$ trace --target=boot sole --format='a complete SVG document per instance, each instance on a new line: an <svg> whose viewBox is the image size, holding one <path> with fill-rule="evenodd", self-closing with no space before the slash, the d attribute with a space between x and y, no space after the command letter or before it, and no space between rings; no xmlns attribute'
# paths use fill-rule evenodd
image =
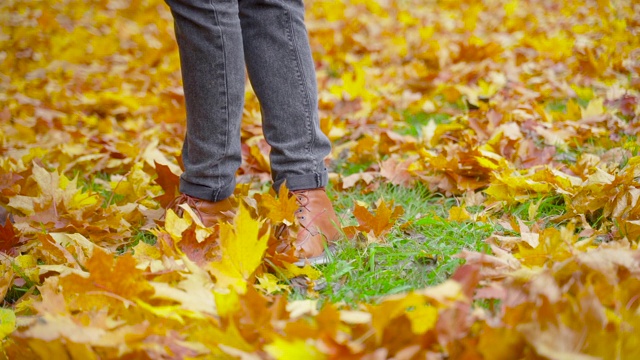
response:
<svg viewBox="0 0 640 360"><path fill-rule="evenodd" d="M314 257L309 258L301 259L294 263L295 266L302 267L306 266L308 264L312 266L323 265L330 263L330 258L327 253L334 254L334 249L336 249L332 246L328 248L328 251L324 251L321 255Z"/></svg>

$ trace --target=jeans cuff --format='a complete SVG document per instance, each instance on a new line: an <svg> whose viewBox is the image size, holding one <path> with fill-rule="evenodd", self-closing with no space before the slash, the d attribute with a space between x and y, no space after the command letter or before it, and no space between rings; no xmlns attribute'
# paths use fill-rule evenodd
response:
<svg viewBox="0 0 640 360"><path fill-rule="evenodd" d="M283 179L276 181L273 186L274 190L277 192L282 184L286 182L286 187L290 190L299 190L314 189L324 187L328 184L328 173L325 169L325 171L317 173L308 174L300 175L291 175L287 176Z"/></svg>
<svg viewBox="0 0 640 360"><path fill-rule="evenodd" d="M217 189L207 186L193 183L181 178L180 181L180 192L199 199L210 201L214 201L214 202L223 200L229 197L234 193L235 187L235 180L223 188Z"/></svg>

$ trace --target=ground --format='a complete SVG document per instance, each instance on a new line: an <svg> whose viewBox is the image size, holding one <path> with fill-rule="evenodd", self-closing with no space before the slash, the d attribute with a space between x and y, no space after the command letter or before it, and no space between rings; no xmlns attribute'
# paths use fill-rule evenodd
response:
<svg viewBox="0 0 640 360"><path fill-rule="evenodd" d="M248 85L243 120L243 162L234 199L238 210L234 221L205 229L188 209L182 218L163 210L176 195L184 124L184 99L170 11L161 0L64 0L53 3L10 0L0 3L0 204L11 212L15 222L0 226L0 339L0 358L105 359L261 358L594 359L639 359L640 227L640 163L638 138L640 107L640 7L632 1L496 1L342 0L308 1L306 22L317 70L321 126L334 145L327 162L331 177L327 189L345 230L329 265L295 268L292 251L280 251L296 232L290 209L296 200L270 190L268 147L262 135L258 101ZM274 236L283 225L289 225L281 238Z"/></svg>

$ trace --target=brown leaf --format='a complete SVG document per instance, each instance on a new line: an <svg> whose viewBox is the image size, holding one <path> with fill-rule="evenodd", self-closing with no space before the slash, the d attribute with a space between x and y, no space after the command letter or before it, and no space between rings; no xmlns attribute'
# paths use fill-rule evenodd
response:
<svg viewBox="0 0 640 360"><path fill-rule="evenodd" d="M11 221L7 218L4 225L0 224L0 251L14 256L18 255L14 249L16 247L21 243L21 239L17 234L15 229Z"/></svg>
<svg viewBox="0 0 640 360"><path fill-rule="evenodd" d="M258 203L259 209L261 214L265 214L270 221L274 224L283 223L288 226L293 224L295 219L295 213L299 207L296 197L291 194L284 183L279 189L279 192L277 198L273 193L261 194L256 194L254 197Z"/></svg>
<svg viewBox="0 0 640 360"><path fill-rule="evenodd" d="M171 201L177 197L179 187L179 183L180 177L172 172L170 167L166 165L161 164L157 162L154 162L157 175L158 175L154 182L161 186L164 191L164 194L153 198L160 203L161 207L165 207L169 205Z"/></svg>
<svg viewBox="0 0 640 360"><path fill-rule="evenodd" d="M359 204L355 204L353 213L359 223L358 230L367 233L372 231L374 235L378 237L389 231L394 226L395 222L404 212L403 208L400 206L393 207L393 201L389 204L393 209L390 208L385 201L381 201L381 202L374 214L370 212L363 206Z"/></svg>

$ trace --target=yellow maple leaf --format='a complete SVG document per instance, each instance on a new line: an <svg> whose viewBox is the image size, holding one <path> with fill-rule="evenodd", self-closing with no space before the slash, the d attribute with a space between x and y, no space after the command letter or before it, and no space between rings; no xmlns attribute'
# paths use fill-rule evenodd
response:
<svg viewBox="0 0 640 360"><path fill-rule="evenodd" d="M596 117L605 113L604 104L604 99L600 98L596 98L596 99L591 100L586 108L581 108L581 112L582 118Z"/></svg>
<svg viewBox="0 0 640 360"><path fill-rule="evenodd" d="M405 312L407 316L411 322L411 327L414 334L424 334L429 330L435 327L438 316L438 310L436 307L426 304L422 304L424 305L416 306L413 310Z"/></svg>
<svg viewBox="0 0 640 360"><path fill-rule="evenodd" d="M294 220L294 215L299 206L295 196L289 196L289 192L285 185L282 185L279 190L278 196L276 197L269 193L256 195L261 210L263 210L271 221L276 224L281 222L287 225L292 225Z"/></svg>
<svg viewBox="0 0 640 360"><path fill-rule="evenodd" d="M472 217L471 216L464 206L453 206L449 211L449 215L448 220L451 221L464 221L468 220Z"/></svg>
<svg viewBox="0 0 640 360"><path fill-rule="evenodd" d="M374 235L379 237L389 231L393 226L398 218L404 213L404 209L399 206L394 206L393 202L388 204L384 201L380 201L379 205L375 211L375 215L371 213L363 206L356 204L353 213L359 223L358 230L367 233L371 231Z"/></svg>
<svg viewBox="0 0 640 360"><path fill-rule="evenodd" d="M12 333L15 328L16 324L16 317L14 312L10 309L0 308L0 339L2 339L8 335Z"/></svg>
<svg viewBox="0 0 640 360"><path fill-rule="evenodd" d="M265 350L275 359L304 359L308 360L325 359L325 355L319 352L315 345L307 341L301 339L289 340L281 338L276 338L272 343L265 346Z"/></svg>
<svg viewBox="0 0 640 360"><path fill-rule="evenodd" d="M316 269L308 264L303 267L299 267L289 263L284 262L283 265L284 266L283 273L288 278L292 278L298 276L305 276L312 280L316 280L322 277L322 272Z"/></svg>
<svg viewBox="0 0 640 360"><path fill-rule="evenodd" d="M368 307L369 313L371 313L372 319L372 326L375 331L375 336L378 343L382 341L385 330L392 321L397 318L407 314L407 309L413 308L416 309L420 307L425 306L426 300L423 296L415 293L410 293L406 295L396 295L388 296L380 305L372 305ZM416 322L424 314L413 314ZM421 332L425 327L416 325L415 330ZM435 315L433 316L437 316L437 310ZM432 322L436 322L434 318ZM412 324L412 331L414 327Z"/></svg>
<svg viewBox="0 0 640 360"><path fill-rule="evenodd" d="M61 189L66 189L66 191L73 195L65 204L68 210L75 209L82 209L89 206L96 205L100 199L99 195L89 192L84 192L78 187L77 182L78 177L77 176L71 180L63 174L60 177L60 183L59 185Z"/></svg>
<svg viewBox="0 0 640 360"><path fill-rule="evenodd" d="M228 291L224 293L220 291L214 291L214 295L216 308L218 316L223 317L228 317L233 314L239 311L241 305L240 302L240 295L235 292Z"/></svg>
<svg viewBox="0 0 640 360"><path fill-rule="evenodd" d="M39 283L39 270L37 260L34 255L29 254L21 255L14 258L14 269L24 278L34 283Z"/></svg>
<svg viewBox="0 0 640 360"><path fill-rule="evenodd" d="M189 260L186 256L182 256L182 261L189 270L189 272L184 272L180 275L184 278L176 284L171 284L163 282L151 282L149 283L154 289L153 299L165 299L175 301L180 304L178 309L173 310L178 317L203 318L203 314L217 315L214 295L212 291L214 286L208 273ZM158 316L162 313L166 315L172 311L170 306L163 309L150 309ZM169 319L174 317L165 316ZM138 300L139 305L142 301ZM166 314L162 312L166 310Z"/></svg>
<svg viewBox="0 0 640 360"><path fill-rule="evenodd" d="M178 241L182 238L182 233L191 226L192 220L189 216L180 217L170 208L166 213L165 223L165 227L166 231L170 234L173 240Z"/></svg>
<svg viewBox="0 0 640 360"><path fill-rule="evenodd" d="M279 279L274 274L266 273L262 276L257 277L259 283L255 286L268 294L271 294L283 291L290 292L290 287L286 285L279 283Z"/></svg>
<svg viewBox="0 0 640 360"><path fill-rule="evenodd" d="M209 265L208 270L217 278L216 289L221 290L232 289L239 293L245 293L247 288L247 281L260 264L267 247L267 241L270 236L268 231L261 235L259 234L262 223L257 220L252 218L249 209L242 203L241 203L233 225L226 223L220 224L220 247L222 251L222 259L218 262L214 262Z"/></svg>

